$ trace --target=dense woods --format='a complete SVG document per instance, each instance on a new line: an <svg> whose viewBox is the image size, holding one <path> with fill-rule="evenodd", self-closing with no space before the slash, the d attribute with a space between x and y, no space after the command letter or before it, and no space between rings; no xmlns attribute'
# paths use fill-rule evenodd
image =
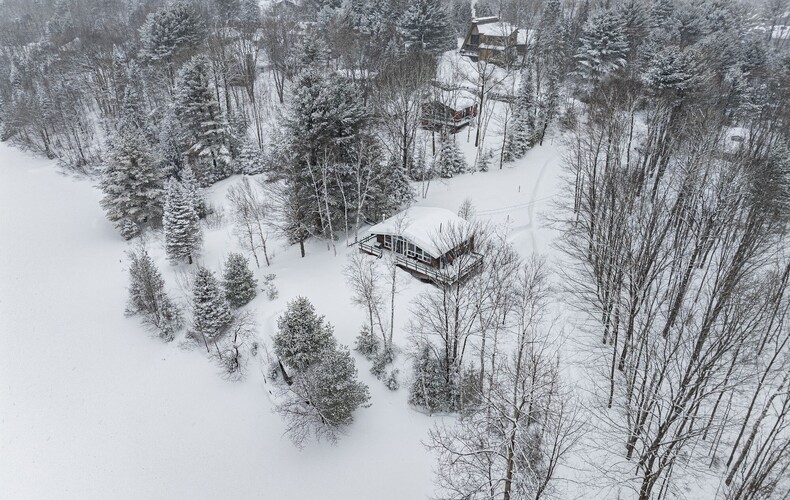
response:
<svg viewBox="0 0 790 500"><path fill-rule="evenodd" d="M406 389L412 409L457 417L434 426L424 444L436 455L439 498L492 500L562 498L558 484L579 481L601 498L610 493L640 500L682 498L689 483L704 484L710 499L771 500L790 496L790 106L790 5L787 1L689 0L318 0L262 2L254 0L4 0L0 10L0 139L58 162L62 169L94 179L103 194L100 204L122 238L140 241L130 253L128 310L167 342L187 323L188 335L237 378L257 348L255 321L244 308L260 292L253 271L273 264L272 240L281 238L308 258L308 239L320 239L337 255L339 241L356 242L362 228L404 209L436 183L469 172L481 176L522 158L550 137L562 146L563 189L548 217L557 232L557 263L514 246L505 228L488 225L470 202L461 209L484 261L476 275L421 290L407 308L396 308L404 279L394 259L352 255L343 272L364 320L355 348L389 390ZM300 447L311 437L335 442L371 398L369 388L358 380L354 358L309 300L298 296L279 317L273 343L281 392L275 409L287 421L287 434ZM524 32L524 50L505 63L459 57L457 40L466 36L473 16L493 15ZM244 254L230 253L221 272L199 262L207 220L220 217L202 190L234 175L245 177L227 190L228 214ZM473 126L458 134L425 128L425 103L455 104L461 91L470 93L477 110ZM191 297L184 312L167 294L162 276L144 245L146 234L161 234L168 261L192 273L184 281ZM444 230L441 245L458 249L471 235ZM407 331L396 331L396 316L409 315ZM475 157L470 163L459 145L464 136ZM398 357L408 358L408 375L394 367Z"/></svg>

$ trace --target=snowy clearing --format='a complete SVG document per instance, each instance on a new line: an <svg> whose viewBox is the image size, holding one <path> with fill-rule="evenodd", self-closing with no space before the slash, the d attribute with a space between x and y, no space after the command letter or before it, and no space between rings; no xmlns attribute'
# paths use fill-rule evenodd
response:
<svg viewBox="0 0 790 500"><path fill-rule="evenodd" d="M53 164L0 144L0 305L0 487L5 498L179 498L212 497L305 499L368 498L371 491L386 499L423 498L431 494L433 458L421 443L430 427L442 417L428 417L407 407L405 388L392 393L368 373L369 362L354 356L362 380L371 387L372 407L358 411L353 426L337 445L311 443L300 452L283 435L283 423L273 412L257 366L252 366L245 382L225 382L202 352L179 349L178 341L165 345L144 331L137 319L123 317L127 284L126 243L119 237L97 203L101 193L88 182L58 175ZM434 183L419 204L456 210L464 198L471 197L480 217L509 224L511 239L525 255L546 249L552 234L541 227L539 214L556 190L558 155L549 144L533 150L515 166ZM331 323L340 342L352 346L364 314L352 306L341 272L349 250L339 241L337 258L322 242L311 240L305 260L299 259L298 248L277 246L272 268L256 270L258 277L274 272L281 297L272 303L260 294L247 308L255 312L264 342L270 338L275 319L289 299L305 294ZM217 271L225 254L237 247L228 224L207 232L201 263ZM406 348L403 330L409 300L426 285L409 278L408 290L398 297L395 344ZM160 243L151 249L171 288L175 288L175 269L166 263ZM214 185L211 201L219 204L235 178ZM407 364L406 356L400 355L397 364Z"/></svg>

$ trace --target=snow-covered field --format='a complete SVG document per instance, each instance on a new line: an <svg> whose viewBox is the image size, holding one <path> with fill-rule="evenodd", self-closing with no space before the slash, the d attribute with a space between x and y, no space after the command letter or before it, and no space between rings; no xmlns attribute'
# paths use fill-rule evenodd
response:
<svg viewBox="0 0 790 500"><path fill-rule="evenodd" d="M253 364L245 382L226 382L201 350L184 350L177 340L167 345L149 335L135 318L124 318L127 278L125 252L129 246L117 234L98 205L100 194L89 182L59 175L54 164L0 144L0 498L151 498L420 499L431 495L433 458L421 443L438 417L429 417L407 407L406 379L398 392L391 392L369 374L369 362L355 356L361 379L371 387L372 407L359 410L349 431L337 444L310 443L301 451L283 436L284 426L273 410L258 364ZM464 198L471 198L480 218L509 226L510 237L524 255L546 251L553 234L541 224L541 214L557 191L559 154L549 140L518 163L485 173L467 174L446 182L434 181L426 198L417 204L457 210ZM351 347L364 315L351 304L342 272L349 251L341 240L336 257L324 242L311 241L306 259L299 259L298 249L277 245L271 269L258 269L258 277L275 272L280 298L270 302L261 294L248 308L257 315L260 338L266 343L286 302L299 294L308 297L334 326L338 339ZM237 248L229 222L221 228L207 231L201 263L217 271L226 253ZM409 300L427 285L409 278L406 291L398 296L395 343L405 348ZM165 262L160 242L153 241L150 248L176 298L185 300L177 285L177 270ZM216 185L209 199L219 205L227 189L238 177ZM401 373L408 377L408 359L400 355ZM471 162L471 145L462 144Z"/></svg>

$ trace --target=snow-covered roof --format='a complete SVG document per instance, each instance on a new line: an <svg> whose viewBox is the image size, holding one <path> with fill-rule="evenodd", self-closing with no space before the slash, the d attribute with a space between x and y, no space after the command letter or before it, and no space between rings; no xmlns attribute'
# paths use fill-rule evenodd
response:
<svg viewBox="0 0 790 500"><path fill-rule="evenodd" d="M498 16L487 16L485 17L477 17L473 18L473 23L480 24L495 22L499 21L499 20Z"/></svg>
<svg viewBox="0 0 790 500"><path fill-rule="evenodd" d="M455 242L450 238L443 238L441 234L470 234L472 227L470 223L451 211L446 209L433 207L411 207L371 227L369 233L396 236L400 236L415 244L431 257L438 258L451 250L450 246Z"/></svg>
<svg viewBox="0 0 790 500"><path fill-rule="evenodd" d="M505 22L495 22L493 23L478 24L477 27L479 33L487 36L499 36L497 37L509 36L518 29L517 27Z"/></svg>

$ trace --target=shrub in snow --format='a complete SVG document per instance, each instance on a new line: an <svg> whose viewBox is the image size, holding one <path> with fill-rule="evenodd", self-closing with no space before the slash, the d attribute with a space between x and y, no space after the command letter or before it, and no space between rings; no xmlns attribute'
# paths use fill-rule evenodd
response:
<svg viewBox="0 0 790 500"><path fill-rule="evenodd" d="M400 389L400 384L398 380L399 370L397 369L393 369L388 376L385 381L385 385L389 390L394 391Z"/></svg>
<svg viewBox="0 0 790 500"><path fill-rule="evenodd" d="M304 372L313 364L321 360L324 354L335 347L335 342L332 325L325 323L324 316L318 316L309 300L303 297L298 297L289 303L286 310L278 320L278 331L274 339L274 350L281 362L297 372Z"/></svg>
<svg viewBox="0 0 790 500"><path fill-rule="evenodd" d="M274 283L274 279L276 278L276 274L268 274L264 276L264 288L266 292L267 298L271 301L275 300L279 297L279 293Z"/></svg>
<svg viewBox="0 0 790 500"><path fill-rule="evenodd" d="M252 272L249 267L248 259L239 253L232 253L228 255L225 265L223 277L223 286L225 291L225 295L230 305L235 308L240 307L250 302L256 295L256 291L257 283Z"/></svg>
<svg viewBox="0 0 790 500"><path fill-rule="evenodd" d="M488 149L481 153L477 161L476 170L478 171L485 172L489 171L492 159L493 159L493 150Z"/></svg>
<svg viewBox="0 0 790 500"><path fill-rule="evenodd" d="M128 253L130 264L129 272L130 276L129 297L126 310L126 315L142 315L144 323L158 331L160 337L167 342L173 340L174 332L181 326L182 321L180 312L167 295L164 289L164 282L161 275L146 250L142 249Z"/></svg>
<svg viewBox="0 0 790 500"><path fill-rule="evenodd" d="M286 432L295 444L300 445L312 434L319 440L324 439L334 442L343 428L353 422L353 412L359 407L369 402L369 392L367 386L357 380L357 371L348 349L332 347L323 351L319 362L314 362L304 371L296 373L286 395L276 407L276 411L286 420Z"/></svg>
<svg viewBox="0 0 790 500"><path fill-rule="evenodd" d="M377 379L384 380L386 373L386 368L394 359L394 355L392 347L388 346L384 348L373 357L373 364L370 371Z"/></svg>
<svg viewBox="0 0 790 500"><path fill-rule="evenodd" d="M381 340L371 332L369 325L363 325L359 334L356 339L355 350L364 356L366 359L371 360L378 354L381 347Z"/></svg>
<svg viewBox="0 0 790 500"><path fill-rule="evenodd" d="M233 318L231 323L228 327L226 334L215 343L215 349L211 352L226 378L233 380L241 380L246 373L247 360L257 353L257 344L254 340L255 336L255 324L253 316L249 312L245 312Z"/></svg>
<svg viewBox="0 0 790 500"><path fill-rule="evenodd" d="M219 282L211 271L201 266L198 269L194 279L193 288L193 329L204 341L208 350L208 342L216 340L227 328L233 319L230 308Z"/></svg>

